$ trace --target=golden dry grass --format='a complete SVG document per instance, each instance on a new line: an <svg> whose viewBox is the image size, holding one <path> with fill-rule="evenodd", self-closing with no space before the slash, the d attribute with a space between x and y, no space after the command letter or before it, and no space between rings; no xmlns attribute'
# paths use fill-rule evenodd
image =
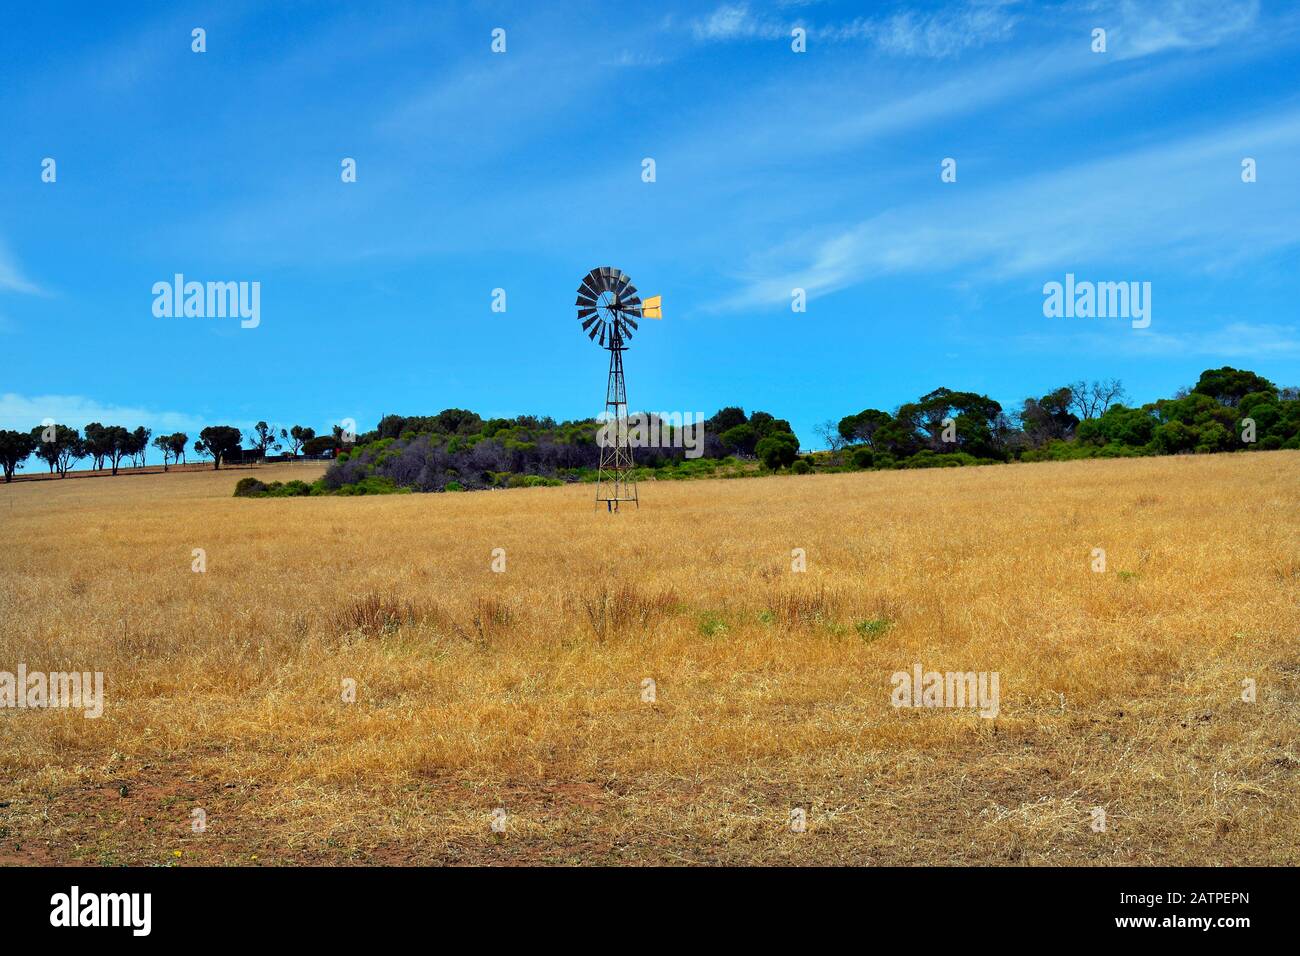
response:
<svg viewBox="0 0 1300 956"><path fill-rule="evenodd" d="M122 863L335 863L536 862L1293 864L1300 862L1300 494L1300 452L1247 454L643 485L640 512L594 513L590 486L451 495L251 500L230 498L237 472L19 483L0 490L0 670L103 670L108 686L104 717L93 721L67 710L0 710L0 861ZM894 710L889 676L919 660L927 669L1000 672L1001 715L989 721L968 710ZM261 479L314 478L311 466L269 466ZM807 833L790 832L790 808L807 809ZM1107 573L1090 571L1092 548L1107 549ZM1090 808L1106 808L1107 832L1090 829ZM505 834L489 830L494 807L508 810ZM206 549L207 573L191 572L192 548ZM791 572L791 549L806 549L807 572ZM657 703L641 702L641 681L657 681ZM191 832L193 808L206 810L207 832ZM505 548L506 572L491 571L492 549ZM1257 681L1256 703L1241 701L1243 679ZM341 700L345 678L356 680L356 703Z"/></svg>

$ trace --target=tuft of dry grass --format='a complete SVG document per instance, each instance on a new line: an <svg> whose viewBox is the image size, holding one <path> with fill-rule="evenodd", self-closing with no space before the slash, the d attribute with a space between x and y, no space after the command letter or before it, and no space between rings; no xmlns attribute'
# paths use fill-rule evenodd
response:
<svg viewBox="0 0 1300 956"><path fill-rule="evenodd" d="M409 598L401 599L390 593L374 590L357 597L348 599L334 616L334 627L343 632L355 632L367 636L376 636L391 633L404 625L415 626L423 617L417 613L414 601Z"/></svg>
<svg viewBox="0 0 1300 956"><path fill-rule="evenodd" d="M612 516L594 510L588 485L456 495L244 500L230 497L237 475L224 470L0 485L0 669L103 671L107 701L98 721L68 710L0 710L0 863L166 863L249 863L956 863L1289 864L1300 863L1300 452L1263 453L643 485L641 508ZM921 662L927 670L998 671L1002 711L990 720L971 710L891 707L891 675ZM314 465L260 468L264 481L315 478ZM789 831L791 808L807 810L807 833ZM489 830L495 807L509 813L504 837ZM1106 573L1092 572L1093 548L1106 550ZM194 833L190 811L202 807L209 827ZM1106 832L1089 827L1095 807L1107 812ZM507 571L493 572L493 548L505 548ZM207 572L192 572L193 549L204 549ZM792 550L804 549L806 572L792 571Z"/></svg>

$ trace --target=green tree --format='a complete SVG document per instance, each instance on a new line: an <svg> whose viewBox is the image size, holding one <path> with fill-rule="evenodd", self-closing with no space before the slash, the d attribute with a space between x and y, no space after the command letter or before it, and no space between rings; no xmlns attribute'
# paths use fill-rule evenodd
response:
<svg viewBox="0 0 1300 956"><path fill-rule="evenodd" d="M287 430L281 429L280 437L289 444L292 456L297 457L305 444L317 436L313 428L295 425Z"/></svg>
<svg viewBox="0 0 1300 956"><path fill-rule="evenodd" d="M171 452L171 447L169 443L170 436L161 435L154 438L152 442L153 446L161 451L163 457L164 471L168 472L168 465Z"/></svg>
<svg viewBox="0 0 1300 956"><path fill-rule="evenodd" d="M113 437L103 425L97 422L93 422L86 425L84 429L84 444L87 455L91 457L94 470L102 470L106 459L111 456L113 445Z"/></svg>
<svg viewBox="0 0 1300 956"><path fill-rule="evenodd" d="M797 458L799 445L798 441L794 434L789 432L774 432L761 439L756 445L755 453L765 466L774 471L791 464Z"/></svg>
<svg viewBox="0 0 1300 956"><path fill-rule="evenodd" d="M222 461L237 453L241 449L242 437L239 429L232 426L210 426L203 429L200 434L201 441L195 444L195 451L211 456L214 464L214 470L219 470Z"/></svg>
<svg viewBox="0 0 1300 956"><path fill-rule="evenodd" d="M1196 439L1195 452L1200 453L1208 453L1234 450L1234 444L1233 433L1220 422L1209 422L1196 429Z"/></svg>
<svg viewBox="0 0 1300 956"><path fill-rule="evenodd" d="M59 424L45 426L38 426L30 431L30 436L36 444L35 455L48 464L52 474L57 472L61 477L65 477L73 462L86 456L86 450L80 435L76 429Z"/></svg>
<svg viewBox="0 0 1300 956"><path fill-rule="evenodd" d="M1153 438L1158 448L1165 454L1174 454L1193 449L1197 443L1198 437L1197 432L1182 422L1175 420L1160 425L1155 428Z"/></svg>
<svg viewBox="0 0 1300 956"><path fill-rule="evenodd" d="M188 440L188 434L181 432L177 432L165 437L166 442L172 453L173 461L184 461L186 447Z"/></svg>
<svg viewBox="0 0 1300 956"><path fill-rule="evenodd" d="M865 444L870 448L875 448L875 436L878 430L893 421L893 417L887 412L876 409L866 409L856 415L851 415L841 419L838 426L839 434L848 442Z"/></svg>
<svg viewBox="0 0 1300 956"><path fill-rule="evenodd" d="M0 466L3 466L4 479L7 484L12 481L16 470L22 468L25 461L36 448L37 442L33 435L21 432L9 430L0 430Z"/></svg>
<svg viewBox="0 0 1300 956"><path fill-rule="evenodd" d="M450 408L445 409L434 416L433 425L435 431L444 434L471 435L479 432L483 423L481 417L475 412L463 409Z"/></svg>
<svg viewBox="0 0 1300 956"><path fill-rule="evenodd" d="M1109 444L1117 444L1129 447L1144 447L1151 443L1158 421L1154 414L1154 404L1139 409L1129 408L1121 404L1113 404L1099 417L1082 421L1076 428L1076 438L1081 443L1102 446Z"/></svg>
<svg viewBox="0 0 1300 956"><path fill-rule="evenodd" d="M1225 366L1218 370L1204 370L1191 392L1207 395L1224 405L1235 407L1248 394L1262 392L1276 398L1279 390L1272 382L1250 371Z"/></svg>
<svg viewBox="0 0 1300 956"><path fill-rule="evenodd" d="M104 438L107 444L108 451L107 456L112 475L117 475L121 460L128 455L133 445L133 436L124 426L107 426L104 430Z"/></svg>
<svg viewBox="0 0 1300 956"><path fill-rule="evenodd" d="M1025 437L1025 442L1032 447L1039 447L1051 440L1070 440L1081 420L1070 410L1074 401L1070 387L1062 387L1038 399L1026 399L1019 414L1020 424Z"/></svg>
<svg viewBox="0 0 1300 956"><path fill-rule="evenodd" d="M152 431L144 426L140 426L129 434L129 440L127 444L127 454L131 457L133 466L142 468L146 462L146 457Z"/></svg>
<svg viewBox="0 0 1300 956"><path fill-rule="evenodd" d="M269 450L279 450L281 446L276 442L275 428L264 421L258 421L254 427L253 431L248 434L249 445L258 452L260 457L264 458Z"/></svg>
<svg viewBox="0 0 1300 956"><path fill-rule="evenodd" d="M919 444L938 453L963 451L979 457L1003 457L998 436L1002 411L1000 404L989 397L970 392L960 392L941 387L923 396L915 402L903 404L898 410L896 419L905 425ZM954 426L950 431L945 424L950 419Z"/></svg>
<svg viewBox="0 0 1300 956"><path fill-rule="evenodd" d="M739 425L745 424L749 421L743 408L731 406L721 409L713 416L706 421L705 426L707 431L720 436L727 431Z"/></svg>
<svg viewBox="0 0 1300 956"><path fill-rule="evenodd" d="M718 437L728 451L747 457L754 455L759 437L751 424L743 423L727 430Z"/></svg>

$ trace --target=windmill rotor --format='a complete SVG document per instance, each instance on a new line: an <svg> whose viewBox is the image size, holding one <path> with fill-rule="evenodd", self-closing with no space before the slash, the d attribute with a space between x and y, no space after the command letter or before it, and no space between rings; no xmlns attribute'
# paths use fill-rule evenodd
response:
<svg viewBox="0 0 1300 956"><path fill-rule="evenodd" d="M577 317L590 340L607 349L623 349L638 329L637 321L642 315L642 303L635 286L627 274L614 267L602 266L592 270L581 281L575 301Z"/></svg>

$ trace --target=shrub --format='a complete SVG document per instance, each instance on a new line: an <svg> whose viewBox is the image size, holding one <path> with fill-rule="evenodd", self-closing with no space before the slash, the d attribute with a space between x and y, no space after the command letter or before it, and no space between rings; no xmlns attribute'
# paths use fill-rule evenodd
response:
<svg viewBox="0 0 1300 956"><path fill-rule="evenodd" d="M367 476L353 484L345 485L337 490L336 494L343 496L376 495L410 493L411 489L397 486L390 478L379 476Z"/></svg>
<svg viewBox="0 0 1300 956"><path fill-rule="evenodd" d="M755 449L756 454L765 466L773 470L778 470L782 467L790 465L798 455L798 440L791 432L774 432L758 442Z"/></svg>
<svg viewBox="0 0 1300 956"><path fill-rule="evenodd" d="M856 631L863 640L869 643L877 639L888 631L892 624L890 620L883 618L857 620L854 625Z"/></svg>
<svg viewBox="0 0 1300 956"><path fill-rule="evenodd" d="M707 637L715 637L723 634L727 630L725 622L719 614L711 611L705 611L700 615L698 628L701 635Z"/></svg>
<svg viewBox="0 0 1300 956"><path fill-rule="evenodd" d="M311 494L311 486L300 480L293 480L283 484L276 482L267 487L266 496L277 497L286 497L307 496Z"/></svg>
<svg viewBox="0 0 1300 956"><path fill-rule="evenodd" d="M265 494L268 486L254 477L247 477L239 480L235 487L234 494L235 497L259 497Z"/></svg>
<svg viewBox="0 0 1300 956"><path fill-rule="evenodd" d="M794 462L791 469L794 474L807 474L812 472L812 467L807 460L800 459Z"/></svg>
<svg viewBox="0 0 1300 956"><path fill-rule="evenodd" d="M872 467L876 458L870 448L858 448L852 454L852 462L855 467L861 469L867 469Z"/></svg>

